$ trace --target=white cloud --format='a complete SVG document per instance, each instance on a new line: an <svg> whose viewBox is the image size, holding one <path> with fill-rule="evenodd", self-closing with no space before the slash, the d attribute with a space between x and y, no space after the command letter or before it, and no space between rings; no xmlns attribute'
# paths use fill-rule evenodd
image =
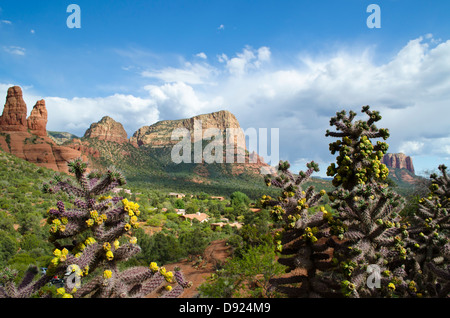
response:
<svg viewBox="0 0 450 318"><path fill-rule="evenodd" d="M9 20L1 20L0 22L3 24L11 25L13 23Z"/></svg>
<svg viewBox="0 0 450 318"><path fill-rule="evenodd" d="M399 152L404 153L409 155L413 155L421 152L424 146L424 143L419 141L406 141L401 144L399 148Z"/></svg>
<svg viewBox="0 0 450 318"><path fill-rule="evenodd" d="M434 162L446 160L450 154L449 100L450 96L450 41L436 41L431 34L410 41L386 63L375 63L375 48L349 52L343 49L327 56L301 54L295 62L288 64L272 53L269 47L252 48L248 46L235 54L218 54L216 61L184 62L178 67L166 67L144 71L140 75L149 82L144 88L147 94L140 97L119 94L101 98L60 99L52 97L46 99L51 110L49 118L49 127L54 130L68 130L72 128L83 133L93 121L97 121L104 115L109 115L126 126L127 132L132 133L142 126L151 124L157 120L185 118L203 113L225 109L234 113L243 128L280 128L280 159L292 161L294 171L303 170L305 162L312 160L320 163L321 175L325 175L327 163L334 160L328 149L328 144L334 139L325 137L325 130L330 129L329 118L342 109L360 111L361 106L369 104L373 109L380 111L383 118L376 126L389 128L391 136L388 140L390 152L403 152L414 157L433 156ZM426 169L416 166L417 171ZM194 61L200 56L191 56Z"/></svg>
<svg viewBox="0 0 450 318"><path fill-rule="evenodd" d="M26 51L26 49L18 46L3 46L3 50L8 53L14 55L24 56Z"/></svg>
<svg viewBox="0 0 450 318"><path fill-rule="evenodd" d="M225 27L222 23L218 28L218 30L224 30L225 28Z"/></svg>
<svg viewBox="0 0 450 318"><path fill-rule="evenodd" d="M297 64L286 65L271 54L270 47L255 49L248 47L230 57L225 54L218 54L219 67L203 64L203 68L215 70L207 74L201 72L203 84L213 80L218 84L213 87L204 85L190 86L201 81L186 81L184 86L181 76L178 85L169 82L152 88L153 99L158 97L157 106L166 114L170 114L169 107L177 116L227 109L235 114L243 127L269 128L274 127L280 128L280 158L294 162L307 154L313 160L324 163L334 160L328 150L328 145L332 140L324 136L326 129L330 129L329 118L342 109L360 111L362 105L370 105L372 109L379 110L383 117L378 126L390 128L391 136L388 140L391 152L404 152L408 155L418 156L427 153L443 159L448 156L450 132L448 102L450 95L450 41L435 41L432 36L428 35L410 41L386 63L378 64L374 62L374 49L365 49L359 52L338 51L327 56L300 55ZM321 168L323 175L326 168L325 164ZM170 73L177 74L175 67Z"/></svg>
<svg viewBox="0 0 450 318"><path fill-rule="evenodd" d="M85 131L89 127L91 123L99 121L102 117L108 115L123 125L129 136L142 126L151 124L157 121L159 117L159 112L153 100L136 97L132 95L115 94L107 97L91 98L81 98L77 97L70 99L55 97L44 97L49 115L47 126L49 130L64 131L69 131L79 135L83 135Z"/></svg>
<svg viewBox="0 0 450 318"><path fill-rule="evenodd" d="M205 84L209 83L209 78L214 75L215 69L209 65L205 63L204 64L185 62L183 68L179 68L169 67L158 70L148 70L141 72L142 77L155 78L167 83L176 82L182 82L190 84Z"/></svg>
<svg viewBox="0 0 450 318"><path fill-rule="evenodd" d="M242 76L251 70L258 69L260 68L263 62L269 62L271 53L269 47L262 47L256 51L250 47L246 46L241 53L237 53L236 56L230 59L224 54L218 56L219 62L226 64L227 69L230 74L238 76Z"/></svg>
<svg viewBox="0 0 450 318"><path fill-rule="evenodd" d="M207 59L207 55L203 52L201 52L195 55L195 56L203 59Z"/></svg>
<svg viewBox="0 0 450 318"><path fill-rule="evenodd" d="M193 87L181 82L174 83L167 83L161 86L151 85L145 86L145 89L149 92L150 98L155 104L161 113L161 116L166 119L174 119L185 118L197 115L201 113L206 109L208 109L212 106L219 106L222 102L220 97L215 97L207 99L203 99L194 89Z"/></svg>

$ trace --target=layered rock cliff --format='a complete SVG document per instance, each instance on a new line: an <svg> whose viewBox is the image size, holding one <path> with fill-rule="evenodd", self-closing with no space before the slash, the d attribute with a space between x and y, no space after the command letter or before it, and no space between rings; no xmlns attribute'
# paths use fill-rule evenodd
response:
<svg viewBox="0 0 450 318"><path fill-rule="evenodd" d="M196 129L196 123L202 126L197 128L202 130L202 135L205 130L212 128L218 128L223 135L227 128L238 129L241 128L236 118L231 112L222 110L208 114L203 114L186 119L161 121L149 126L145 126L137 130L130 139L131 143L138 146L147 145L154 147L165 147L172 146L178 142L178 140L171 140L172 132L176 129L187 129L190 133L192 142L194 142L194 129ZM241 130L237 138L241 138L244 136Z"/></svg>
<svg viewBox="0 0 450 318"><path fill-rule="evenodd" d="M414 174L415 173L413 163L411 157L406 155L402 153L392 154L393 153L388 153L383 157L382 161L388 168L405 169L409 171Z"/></svg>
<svg viewBox="0 0 450 318"><path fill-rule="evenodd" d="M6 100L0 122L0 146L3 150L28 161L44 167L63 172L68 172L67 162L73 159L81 156L81 152L75 149L58 145L51 139L47 135L46 127L47 121L47 111L44 100L41 100L36 103L27 120L27 106L23 99L23 94L20 87L16 86L8 88Z"/></svg>
<svg viewBox="0 0 450 318"><path fill-rule="evenodd" d="M245 172L252 171L252 173L275 173L274 169L264 162L264 159L254 152L250 153L247 151L244 132L235 116L230 112L222 109L221 111L195 116L191 118L176 120L169 120L161 121L149 126L145 126L136 131L130 139L130 141L135 147L145 146L153 148L159 148L172 147L184 138L182 131L188 131L190 135L192 144L204 140L203 146L212 142L212 137L221 139L214 140L221 143L223 154L222 163L232 163L231 169L231 173L235 175L239 175ZM198 175L206 177L208 176L204 167L205 163L205 157L195 171ZM232 149L235 154L231 162L227 157L227 149ZM238 158L238 154L244 154L244 159ZM177 130L181 132L179 135L174 134Z"/></svg>

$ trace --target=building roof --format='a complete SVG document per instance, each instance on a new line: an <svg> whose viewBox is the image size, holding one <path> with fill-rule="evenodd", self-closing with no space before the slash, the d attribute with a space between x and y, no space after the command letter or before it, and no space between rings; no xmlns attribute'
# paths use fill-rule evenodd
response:
<svg viewBox="0 0 450 318"><path fill-rule="evenodd" d="M200 222L202 222L210 218L209 215L208 215L204 213L198 212L194 214L185 214L181 216L185 218L191 220L196 219Z"/></svg>

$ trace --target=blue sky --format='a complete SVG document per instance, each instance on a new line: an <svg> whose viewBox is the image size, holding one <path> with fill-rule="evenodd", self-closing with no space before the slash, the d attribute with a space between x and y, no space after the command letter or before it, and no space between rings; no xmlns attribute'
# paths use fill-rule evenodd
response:
<svg viewBox="0 0 450 318"><path fill-rule="evenodd" d="M450 163L449 97L450 93L450 2L441 0L425 1L404 0L252 1L244 0L210 1L105 1L24 1L0 0L0 90L4 92L11 85L19 85L23 88L29 112L37 99L45 98L49 112L48 130L69 131L80 136L94 122L107 114L122 123L130 136L139 128L159 120L184 118L203 113L226 109L235 114L243 128L280 128L279 157L290 161L295 169L304 169L304 164L312 159L320 163L322 176L332 158L328 151L329 138L324 137L330 117L343 108L359 111L362 105L369 104L384 115L380 125L391 129L390 152L403 152L412 156L418 173L436 168L439 163ZM81 12L81 29L71 29L66 26L67 6L73 3L79 5ZM381 29L367 28L367 6L373 2L381 8Z"/></svg>

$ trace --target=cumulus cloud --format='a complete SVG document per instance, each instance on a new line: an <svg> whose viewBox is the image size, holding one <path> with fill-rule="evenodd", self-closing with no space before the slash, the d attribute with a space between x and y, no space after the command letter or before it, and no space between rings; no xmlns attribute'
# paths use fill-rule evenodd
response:
<svg viewBox="0 0 450 318"><path fill-rule="evenodd" d="M159 112L153 100L136 97L132 95L115 94L110 96L98 98L90 98L76 97L71 99L56 97L44 97L49 114L48 122L47 126L49 130L64 131L69 131L82 136L91 123L99 121L104 116L109 116L122 124L130 137L136 130L142 126L154 123L159 119Z"/></svg>
<svg viewBox="0 0 450 318"><path fill-rule="evenodd" d="M363 105L370 105L384 116L378 126L390 128L392 138L388 140L391 152L404 152L411 155L431 154L442 157L450 147L450 127L448 123L448 103L450 92L450 41L435 40L431 34L410 41L389 60L382 64L374 62L375 50L366 49L356 52L338 51L327 56L299 55L296 64L287 65L279 61L273 66L272 60L276 60L267 46L256 49L248 47L230 57L225 54L216 55L220 66L202 66L213 71L200 73L205 84L213 79L218 84L213 87L189 85L200 81L183 81L180 76L178 84L168 83L148 88L153 98L157 99L158 109L169 108L180 114L192 114L227 109L235 114L243 127L280 127L280 158L300 163L307 159L325 163L333 161L328 149L329 140L324 135L329 126L329 118L342 109L359 111ZM171 74L176 74L176 69L171 69ZM325 165L321 170L327 170Z"/></svg>
<svg viewBox="0 0 450 318"><path fill-rule="evenodd" d="M190 117L197 115L208 109L213 105L220 105L222 102L220 97L209 97L204 99L195 91L193 87L183 82L176 82L174 83L167 83L161 86L153 85L148 85L144 87L148 91L150 98L155 104L159 110L162 118L169 119L176 119Z"/></svg>
<svg viewBox="0 0 450 318"><path fill-rule="evenodd" d="M382 63L375 62L376 52L374 48L349 52L344 49L328 55L299 54L297 60L288 64L272 53L269 47L254 48L247 46L233 55L219 53L216 60L193 56L193 61L182 61L180 65L147 70L139 74L143 80L148 80L143 96L123 95L119 94L101 98L82 98L66 99L54 97L46 98L50 112L49 127L54 130L75 130L83 133L90 123L97 121L105 114L124 124L129 135L144 125L149 125L158 120L185 118L204 113L225 109L234 113L243 128L279 128L279 159L292 161L294 171L305 168L304 163L313 159L321 165L321 175L325 176L326 166L335 159L329 154L328 145L332 140L325 137L325 130L330 129L329 118L342 109L360 111L362 105L368 105L381 112L383 118L377 126L390 128L389 152L401 152L420 158L432 156L436 162L448 159L450 155L450 126L449 122L450 78L450 41L437 40L430 34L410 41L387 61Z"/></svg>
<svg viewBox="0 0 450 318"><path fill-rule="evenodd" d="M195 56L203 59L207 59L207 55L203 52L201 52L195 55Z"/></svg>
<svg viewBox="0 0 450 318"><path fill-rule="evenodd" d="M224 54L219 55L218 58L219 62L226 64L226 68L231 75L241 76L245 74L250 70L255 69L259 69L263 62L268 62L270 59L270 49L267 47L261 47L256 51L249 47L245 47L241 53L237 53L235 57L231 58Z"/></svg>

